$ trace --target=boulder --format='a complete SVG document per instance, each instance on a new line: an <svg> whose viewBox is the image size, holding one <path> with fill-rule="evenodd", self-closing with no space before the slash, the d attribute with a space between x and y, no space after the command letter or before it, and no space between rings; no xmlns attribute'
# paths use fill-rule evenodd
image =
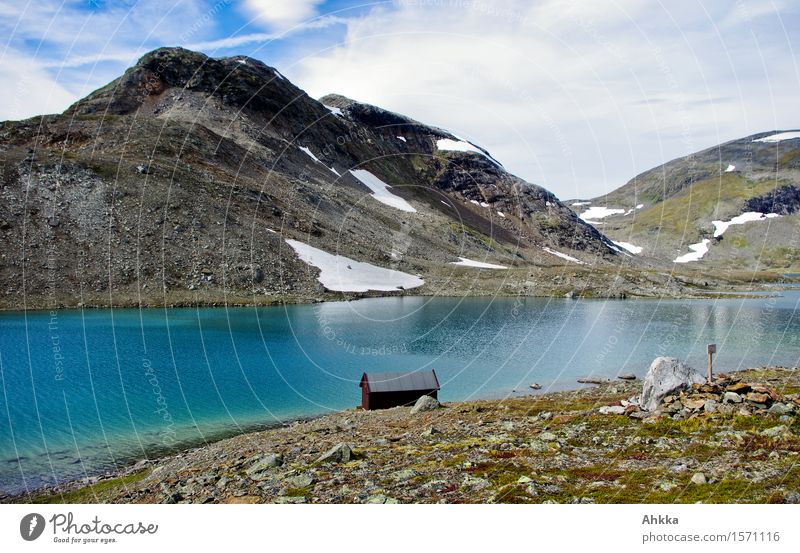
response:
<svg viewBox="0 0 800 553"><path fill-rule="evenodd" d="M345 443L340 443L320 456L317 460L317 462L334 462L338 463L345 462L349 462L352 456L352 447Z"/></svg>
<svg viewBox="0 0 800 553"><path fill-rule="evenodd" d="M777 416L793 414L794 408L792 404L788 403L775 403L768 409L768 414Z"/></svg>
<svg viewBox="0 0 800 553"><path fill-rule="evenodd" d="M723 396L723 403L741 403L743 400L741 396L737 393L728 391Z"/></svg>
<svg viewBox="0 0 800 553"><path fill-rule="evenodd" d="M621 406L603 406L598 409L599 413L607 415L612 414L617 415L621 415L625 413L626 408L620 405Z"/></svg>
<svg viewBox="0 0 800 553"><path fill-rule="evenodd" d="M645 410L652 411L659 407L664 397L683 390L691 389L692 384L705 384L705 378L699 373L678 359L666 357L658 357L651 364L644 381L640 404Z"/></svg>
<svg viewBox="0 0 800 553"><path fill-rule="evenodd" d="M440 404L437 399L427 395L422 395L416 402L413 407L411 411L412 415L417 413L434 410L440 407Z"/></svg>

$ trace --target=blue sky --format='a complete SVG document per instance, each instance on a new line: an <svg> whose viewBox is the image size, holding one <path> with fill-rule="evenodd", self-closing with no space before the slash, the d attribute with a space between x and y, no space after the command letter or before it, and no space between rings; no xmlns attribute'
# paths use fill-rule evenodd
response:
<svg viewBox="0 0 800 553"><path fill-rule="evenodd" d="M448 129L489 149L511 172L553 190L561 198L592 197L616 188L638 173L673 158L741 136L767 130L800 128L800 71L797 60L800 13L797 2L787 0L662 2L634 0L594 1L401 0L375 3L307 0L56 1L0 3L0 28L7 39L0 55L0 84L5 92L0 119L17 119L57 111L117 76L143 53L162 45L180 45L216 56L247 54L275 67L314 97L335 91Z"/></svg>

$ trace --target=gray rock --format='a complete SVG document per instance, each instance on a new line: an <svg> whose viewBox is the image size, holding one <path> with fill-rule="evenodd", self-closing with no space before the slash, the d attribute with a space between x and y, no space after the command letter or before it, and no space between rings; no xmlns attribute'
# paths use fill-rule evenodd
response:
<svg viewBox="0 0 800 553"><path fill-rule="evenodd" d="M284 480L284 485L290 488L305 488L313 485L315 481L313 475L306 473L298 475L289 477Z"/></svg>
<svg viewBox="0 0 800 553"><path fill-rule="evenodd" d="M631 373L622 373L624 374L619 374L617 378L621 379L622 380L630 380L628 381L636 380L636 375Z"/></svg>
<svg viewBox="0 0 800 553"><path fill-rule="evenodd" d="M414 405L411 411L412 414L434 410L440 407L440 404L437 399L427 395L424 395L418 399Z"/></svg>
<svg viewBox="0 0 800 553"><path fill-rule="evenodd" d="M538 390L542 388L541 384L537 383L533 383L529 385L530 388L534 390Z"/></svg>
<svg viewBox="0 0 800 553"><path fill-rule="evenodd" d="M785 425L780 425L761 431L761 434L765 436L774 438L782 436L789 433L789 428Z"/></svg>
<svg viewBox="0 0 800 553"><path fill-rule="evenodd" d="M421 433L422 436L427 437L432 436L432 435L441 433L438 429L432 426L431 426Z"/></svg>
<svg viewBox="0 0 800 553"><path fill-rule="evenodd" d="M607 414L621 415L625 413L625 407L621 406L603 406L598 409L599 413L609 415Z"/></svg>
<svg viewBox="0 0 800 553"><path fill-rule="evenodd" d="M719 407L719 403L715 400L710 399L706 400L703 406L703 410L706 412L711 413L717 412Z"/></svg>
<svg viewBox="0 0 800 553"><path fill-rule="evenodd" d="M742 397L738 394L734 392L725 392L723 396L723 403L729 404L732 403L740 403L743 401Z"/></svg>
<svg viewBox="0 0 800 553"><path fill-rule="evenodd" d="M768 409L768 414L773 415L779 416L784 415L788 415L794 412L794 408L793 405L786 403L775 403Z"/></svg>
<svg viewBox="0 0 800 553"><path fill-rule="evenodd" d="M246 470L248 475L253 476L283 465L283 454L268 454L256 460L252 466Z"/></svg>
<svg viewBox="0 0 800 553"><path fill-rule="evenodd" d="M417 472L412 469L404 469L399 471L392 473L392 479L400 481L408 480L417 476Z"/></svg>
<svg viewBox="0 0 800 553"><path fill-rule="evenodd" d="M343 442L338 444L320 456L317 460L317 462L330 462L343 463L349 462L352 456L352 447Z"/></svg>
<svg viewBox="0 0 800 553"><path fill-rule="evenodd" d="M554 434L550 432L541 432L543 433L539 434L538 439L545 442L552 442L557 440L557 436Z"/></svg>
<svg viewBox="0 0 800 553"><path fill-rule="evenodd" d="M698 472L693 475L691 479L691 482L698 485L706 484L707 483L707 479L704 473L700 472Z"/></svg>
<svg viewBox="0 0 800 553"><path fill-rule="evenodd" d="M651 364L644 380L642 394L640 403L645 410L652 411L658 408L663 398L682 390L690 389L692 384L701 384L705 382L705 378L699 373L676 358L658 357Z"/></svg>

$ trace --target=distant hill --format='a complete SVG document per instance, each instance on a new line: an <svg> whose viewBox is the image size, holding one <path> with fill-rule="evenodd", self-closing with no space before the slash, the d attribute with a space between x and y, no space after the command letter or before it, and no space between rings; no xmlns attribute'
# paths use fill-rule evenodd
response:
<svg viewBox="0 0 800 553"><path fill-rule="evenodd" d="M617 242L623 242L642 249L637 255L665 264L684 263L688 269L770 270L780 272L800 269L800 151L800 130L777 130L748 136L674 160L638 175L625 185L606 195L588 200L567 201L584 218Z"/></svg>

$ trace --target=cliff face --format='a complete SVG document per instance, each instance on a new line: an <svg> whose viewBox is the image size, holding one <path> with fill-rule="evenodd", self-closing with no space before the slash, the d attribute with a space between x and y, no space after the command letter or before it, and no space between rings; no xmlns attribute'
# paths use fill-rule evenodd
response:
<svg viewBox="0 0 800 553"><path fill-rule="evenodd" d="M317 268L300 260L284 240L293 239L350 259L423 277L421 293L454 292L495 291L508 282L530 282L530 268L582 263L613 267L621 258L602 235L549 192L509 174L488 152L448 133L376 107L331 95L318 102L263 62L244 57L217 59L178 48L162 48L146 55L119 78L72 105L63 114L1 124L2 170L0 304L5 307L95 304L258 302L319 297L324 293ZM462 257L510 267L504 275L449 265Z"/></svg>

